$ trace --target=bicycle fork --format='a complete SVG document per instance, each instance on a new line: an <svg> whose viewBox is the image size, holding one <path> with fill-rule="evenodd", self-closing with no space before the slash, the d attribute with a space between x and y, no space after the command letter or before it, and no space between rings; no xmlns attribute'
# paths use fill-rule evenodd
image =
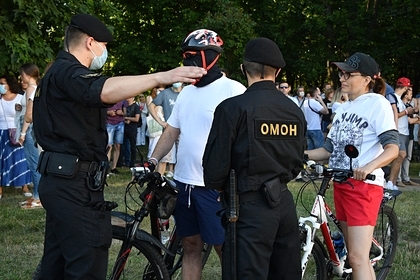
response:
<svg viewBox="0 0 420 280"><path fill-rule="evenodd" d="M344 264L346 256L340 259L338 255L335 251L327 221L327 214L334 222L339 230L340 227L331 210L325 202L321 195L317 195L311 211L311 216L307 217L299 217L299 224L301 239L304 243L301 249L304 252L301 260L302 274L302 278L306 269L309 257L312 252L312 249L314 245L316 230L321 229L327 251L329 256L324 256L331 261L333 272L333 274L341 277L344 272Z"/></svg>
<svg viewBox="0 0 420 280"><path fill-rule="evenodd" d="M301 250L303 251L303 255L301 261L302 278L303 278L308 262L310 254L311 255L314 244L313 238L312 229L306 222L310 222L314 228L318 227L319 229L319 224L314 217L305 217L307 218L300 217L299 220L299 231L301 243L302 245Z"/></svg>

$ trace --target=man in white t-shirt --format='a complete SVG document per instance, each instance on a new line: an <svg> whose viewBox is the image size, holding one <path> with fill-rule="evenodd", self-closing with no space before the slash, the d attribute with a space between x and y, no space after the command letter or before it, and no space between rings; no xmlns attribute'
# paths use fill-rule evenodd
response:
<svg viewBox="0 0 420 280"><path fill-rule="evenodd" d="M387 183L386 188L391 189L397 189L396 185L396 181L403 161L406 156L409 142L409 136L408 115L414 114L414 107L406 108L405 104L401 99L402 94L408 90L412 90L412 84L408 78L402 77L397 82L394 95L396 100L396 104L398 113L398 120L397 127L399 135L399 154L397 158L391 163L391 167L389 179ZM400 183L399 186L405 186Z"/></svg>
<svg viewBox="0 0 420 280"><path fill-rule="evenodd" d="M321 95L319 88L315 87L309 89L310 98L305 99L303 103L301 108L305 116L307 123L307 130L306 134L307 142L307 150L311 150L322 147L324 142L324 135L321 129L321 123L320 114L328 114L329 112L327 107L323 101Z"/></svg>
<svg viewBox="0 0 420 280"><path fill-rule="evenodd" d="M222 50L223 41L214 31L202 29L192 32L184 40L182 46L184 65L195 65L206 69L208 73L193 85L186 86L178 96L176 104L168 121L168 125L160 139L149 161L155 164L163 157L177 139L179 138L177 161L174 178L179 190L177 197L177 203L174 213L177 224L177 230L182 239L182 245L184 249L182 271L182 278L190 280L201 279L201 271L202 267L201 256L204 243L213 245L221 258L221 246L224 241L224 230L216 213L221 208L218 192L204 187L202 160L205 147L212 123L215 109L219 103L226 99L243 93L246 89L243 85L224 76L216 63Z"/></svg>

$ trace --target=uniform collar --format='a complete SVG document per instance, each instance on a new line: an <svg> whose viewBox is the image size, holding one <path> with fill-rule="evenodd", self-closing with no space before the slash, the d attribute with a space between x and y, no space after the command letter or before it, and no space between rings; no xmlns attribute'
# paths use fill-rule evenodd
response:
<svg viewBox="0 0 420 280"><path fill-rule="evenodd" d="M73 62L77 62L81 63L79 61L75 56L68 52L63 50L60 50L57 55L56 59L64 59L69 60Z"/></svg>
<svg viewBox="0 0 420 280"><path fill-rule="evenodd" d="M275 83L272 81L266 80L262 80L264 81L260 81L253 83L250 87L249 85L248 90L266 90L264 89L271 90L277 90L275 86Z"/></svg>

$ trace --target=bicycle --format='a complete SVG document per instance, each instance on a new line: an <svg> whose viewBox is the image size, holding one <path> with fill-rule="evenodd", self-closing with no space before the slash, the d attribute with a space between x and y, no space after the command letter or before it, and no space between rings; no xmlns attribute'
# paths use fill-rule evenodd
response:
<svg viewBox="0 0 420 280"><path fill-rule="evenodd" d="M108 279L112 280L123 279L160 279L162 280L171 279L166 265L162 257L161 250L168 254L173 254L155 237L149 233L143 230L140 226L145 217L149 215L151 206L155 197L162 197L167 193L171 193L175 195L177 191L174 183L156 172L148 172L148 168L142 168L143 172L134 173L133 180L126 186L125 204L128 209L127 197L131 197L136 203L140 205L140 209L129 209L135 211L133 216L126 212L111 211L111 219L113 235L113 240L109 252L111 257L114 252L118 251L116 259ZM134 187L142 202L138 202L131 192ZM144 191L140 192L140 187L141 189L146 182L147 186Z"/></svg>
<svg viewBox="0 0 420 280"><path fill-rule="evenodd" d="M164 246L161 242L160 231L158 225L158 214L159 202L163 200L167 194L172 195L176 195L177 189L174 182L156 172L150 174L148 169L144 167L137 167L131 169L133 177L132 181L128 184L126 190L125 203L127 206L127 195L135 201L135 197L129 192L134 188L139 193L142 203L137 203L142 206L133 216L123 212L111 211L114 243L115 239L122 240L137 230L146 241L152 242L154 248L158 253L169 275L170 279L177 279L181 277L179 268L182 268L182 261L183 253L181 236L179 236L176 228L176 224L173 225L170 237L168 241ZM159 266L153 265L148 257L149 265L144 262L136 261L134 265L130 263L123 264L119 262L119 258L123 257L120 253L114 266L112 276L118 271L124 270L124 279L132 279L127 277L133 274L133 279L137 279L143 277L143 279L162 279L156 278L145 277L146 273L150 273L150 270L164 272L159 259ZM141 221L150 213L151 235L139 228ZM202 262L204 266L210 254L212 247L211 245L205 244L202 255ZM124 237L122 236L121 221L123 226L129 226L128 234ZM148 187L140 194L138 186L142 187L147 181ZM116 248L121 248L119 252L124 251L125 245L116 244ZM134 246L144 254L144 248L137 248L134 241ZM139 239L139 233L137 233L137 239ZM113 280L119 278L109 278Z"/></svg>
<svg viewBox="0 0 420 280"><path fill-rule="evenodd" d="M347 250L344 243L344 248L340 251L335 248L333 243L332 232L328 223L328 219L332 221L336 226L336 230L342 234L339 222L325 200L325 194L329 186L331 180L342 183L346 182L353 174L351 167L351 159L358 156L358 151L353 145L346 147L346 153L350 158L350 169L348 170L329 168L313 162L306 161L307 166L318 173L323 175L321 184L318 190L315 179L311 179L303 184L298 193L296 203L300 197L302 200L302 193L306 187L312 184L317 192L313 206L310 210L304 207L311 215L307 217L299 217L299 223L302 258L302 279L314 279L318 280L331 279L337 276L343 279L351 279L352 275L352 269L347 260ZM370 252L370 261L374 269L377 279L385 279L393 262L396 251L396 247L398 238L398 219L393 209L396 201L396 198L402 191L389 191L385 190L373 236ZM318 229L321 230L323 241L316 235ZM393 202L392 207L386 204L391 200L395 201ZM374 180L374 175L369 174L368 179Z"/></svg>

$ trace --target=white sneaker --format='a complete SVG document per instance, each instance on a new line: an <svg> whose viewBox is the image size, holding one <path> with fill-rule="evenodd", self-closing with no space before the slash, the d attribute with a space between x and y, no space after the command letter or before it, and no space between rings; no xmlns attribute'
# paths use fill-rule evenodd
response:
<svg viewBox="0 0 420 280"><path fill-rule="evenodd" d="M393 190L398 190L398 187L391 182L393 181L388 181L385 186L386 189Z"/></svg>
<svg viewBox="0 0 420 280"><path fill-rule="evenodd" d="M173 172L169 171L164 175L170 179L172 179L174 175Z"/></svg>

